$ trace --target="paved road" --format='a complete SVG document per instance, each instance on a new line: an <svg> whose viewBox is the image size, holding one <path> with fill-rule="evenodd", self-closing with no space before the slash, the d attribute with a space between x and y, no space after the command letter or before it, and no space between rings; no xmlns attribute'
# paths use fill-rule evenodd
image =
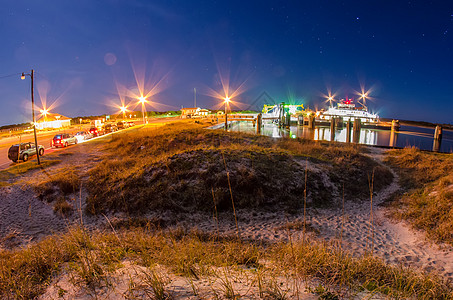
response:
<svg viewBox="0 0 453 300"><path fill-rule="evenodd" d="M17 136L0 139L0 170L3 170L22 162L14 163L8 159L7 155L9 148L11 145L19 143L19 141L24 142L34 142L34 137L33 133L23 134L20 138ZM55 149L50 147L50 142L53 137L54 136L59 133L68 133L73 134L81 130L81 126L73 126L72 128L63 130L57 130L49 132L39 132L37 135L39 145L43 145L45 148L45 155L51 153L55 151L60 151L68 148L59 148ZM156 123L165 123L173 121L180 120L180 117L173 117L169 118L159 118L149 119L148 124ZM135 122L136 126L142 126L143 122L140 120ZM88 130L91 125L84 125L83 130ZM69 146L70 148L75 146Z"/></svg>
<svg viewBox="0 0 453 300"><path fill-rule="evenodd" d="M32 133L28 133L20 136L17 136L4 138L0 140L0 170L5 169L16 164L9 160L7 156L8 151L10 146L14 144L18 144L20 142L30 142L34 143L34 136ZM45 147L45 155L56 150L50 148L50 142L55 135L61 133L70 133L72 134L78 131L80 131L80 127L73 127L73 128L62 130L57 130L49 132L41 132L37 134L38 144ZM85 130L88 128L84 128Z"/></svg>

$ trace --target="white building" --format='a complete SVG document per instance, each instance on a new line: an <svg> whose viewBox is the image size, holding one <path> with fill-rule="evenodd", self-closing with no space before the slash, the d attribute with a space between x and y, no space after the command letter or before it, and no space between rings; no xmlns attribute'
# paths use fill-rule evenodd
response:
<svg viewBox="0 0 453 300"><path fill-rule="evenodd" d="M45 129L51 129L56 128L69 127L71 119L67 117L63 116L59 114L47 113L47 114L40 117L36 122L36 128L40 130Z"/></svg>
<svg viewBox="0 0 453 300"><path fill-rule="evenodd" d="M209 114L209 110L205 109L202 109L198 107L196 108L182 108L181 111L181 118L186 118L201 117L205 117Z"/></svg>

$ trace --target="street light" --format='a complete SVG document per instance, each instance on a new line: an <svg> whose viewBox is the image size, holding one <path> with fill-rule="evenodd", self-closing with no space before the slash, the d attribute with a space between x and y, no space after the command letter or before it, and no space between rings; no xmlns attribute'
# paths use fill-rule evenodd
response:
<svg viewBox="0 0 453 300"><path fill-rule="evenodd" d="M141 96L137 99L139 99L139 101L142 105L142 109L143 123L145 126L145 103L147 102L146 97L142 96Z"/></svg>
<svg viewBox="0 0 453 300"><path fill-rule="evenodd" d="M123 114L123 119L125 119L125 115L127 108L125 106L121 106L120 109Z"/></svg>
<svg viewBox="0 0 453 300"><path fill-rule="evenodd" d="M328 100L330 103L330 107L332 107L332 101L334 101L333 97L331 96L329 96Z"/></svg>
<svg viewBox="0 0 453 300"><path fill-rule="evenodd" d="M31 91L32 111L33 126L34 132L35 146L37 157L38 165L40 165L40 161L38 145L36 131L35 115L34 110L34 70L32 69L30 74L28 74L22 73L21 78L23 81L25 78L25 76L30 76L31 78Z"/></svg>
<svg viewBox="0 0 453 300"><path fill-rule="evenodd" d="M46 109L41 109L40 111L43 116L44 116L44 120L46 121L47 113L48 115L48 110Z"/></svg>
<svg viewBox="0 0 453 300"><path fill-rule="evenodd" d="M228 122L227 119L227 106L230 101L231 101L229 97L228 96L224 98L225 108L225 130L227 130L228 123L226 122Z"/></svg>
<svg viewBox="0 0 453 300"><path fill-rule="evenodd" d="M365 109L366 107L366 99L367 95L364 93L362 93L361 96L362 100L363 98L362 104L364 107Z"/></svg>

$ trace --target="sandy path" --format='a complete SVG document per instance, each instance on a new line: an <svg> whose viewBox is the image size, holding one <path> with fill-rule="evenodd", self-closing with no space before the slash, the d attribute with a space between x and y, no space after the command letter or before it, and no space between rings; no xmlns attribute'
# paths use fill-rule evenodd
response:
<svg viewBox="0 0 453 300"><path fill-rule="evenodd" d="M307 215L307 223L317 232L317 236L324 239L340 241L341 235L342 247L357 255L369 254L373 248L373 254L383 258L386 262L394 264L401 264L430 272L432 271L453 280L453 247L446 245L439 246L427 241L424 234L418 231L412 230L406 222L396 222L385 215L388 209L380 205L399 188L398 176L393 170L394 180L390 185L373 196L373 227L370 221L370 199L365 199L361 201L345 201L345 212L343 217L341 199L337 199L338 204L337 209L309 209ZM240 233L242 238L272 242L288 238L287 224L297 228L291 231L292 239L302 239L302 232L303 216L297 215L286 215L281 212L254 212L239 210L238 215ZM185 227L196 226L203 230L212 232L217 230L214 218L208 219L204 216L195 216L179 224ZM233 235L237 233L232 212L219 214L219 233ZM384 154L384 149L372 149L371 157L381 164Z"/></svg>
<svg viewBox="0 0 453 300"><path fill-rule="evenodd" d="M65 221L54 213L52 207L45 203L35 198L32 190L28 189L24 190L18 189L5 188L0 190L0 243L7 247L13 247L28 242L37 240L54 232L60 228L65 228Z"/></svg>

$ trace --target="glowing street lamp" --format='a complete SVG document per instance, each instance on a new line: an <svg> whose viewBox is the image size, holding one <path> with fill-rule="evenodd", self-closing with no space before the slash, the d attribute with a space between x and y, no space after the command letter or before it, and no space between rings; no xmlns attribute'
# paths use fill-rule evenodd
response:
<svg viewBox="0 0 453 300"><path fill-rule="evenodd" d="M31 91L32 111L33 126L34 132L35 146L37 157L38 165L40 165L40 161L38 144L37 140L36 129L35 117L34 110L34 70L32 69L30 74L21 73L21 79L24 80L26 75L31 77Z"/></svg>
<svg viewBox="0 0 453 300"><path fill-rule="evenodd" d="M227 119L227 106L231 100L230 99L228 96L224 98L225 108L225 130L227 130L228 123L226 122L228 122Z"/></svg>
<svg viewBox="0 0 453 300"><path fill-rule="evenodd" d="M43 116L44 116L44 120L46 121L47 113L48 115L48 110L46 109L41 109L40 111Z"/></svg>
<svg viewBox="0 0 453 300"><path fill-rule="evenodd" d="M330 107L332 107L332 101L334 101L333 97L331 95L329 98L328 96L328 100L330 103Z"/></svg>
<svg viewBox="0 0 453 300"><path fill-rule="evenodd" d="M138 99L139 101L142 105L142 112L143 120L143 124L145 124L145 103L147 102L146 97L142 96L141 95Z"/></svg>
<svg viewBox="0 0 453 300"><path fill-rule="evenodd" d="M120 107L120 109L123 114L123 119L125 119L125 117L126 119L125 114L127 110L127 109L124 105Z"/></svg>
<svg viewBox="0 0 453 300"><path fill-rule="evenodd" d="M362 98L363 99L362 104L366 109L366 99L367 95L364 93L362 93L360 98Z"/></svg>

